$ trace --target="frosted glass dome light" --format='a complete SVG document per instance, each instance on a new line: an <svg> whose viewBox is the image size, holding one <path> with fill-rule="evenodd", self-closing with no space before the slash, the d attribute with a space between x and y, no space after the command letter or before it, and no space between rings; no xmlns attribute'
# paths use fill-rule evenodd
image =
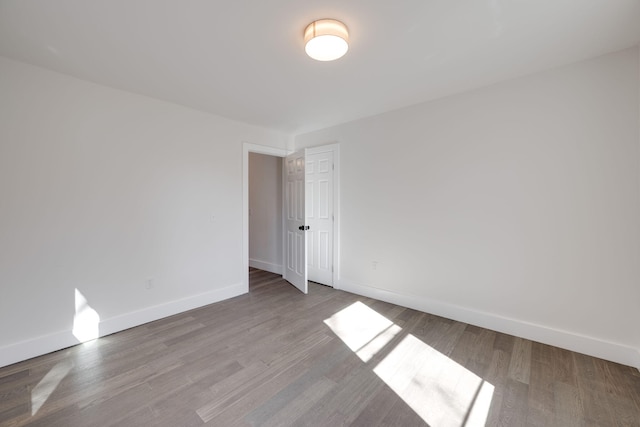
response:
<svg viewBox="0 0 640 427"><path fill-rule="evenodd" d="M319 61L330 61L335 60L343 56L348 50L348 31L346 27L342 22L331 19L322 19L309 24L306 28L304 33L305 51L312 58Z"/></svg>

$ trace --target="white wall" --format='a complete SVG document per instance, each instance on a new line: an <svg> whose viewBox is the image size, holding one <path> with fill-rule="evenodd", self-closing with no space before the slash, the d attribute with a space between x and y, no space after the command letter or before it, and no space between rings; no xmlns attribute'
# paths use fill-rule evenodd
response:
<svg viewBox="0 0 640 427"><path fill-rule="evenodd" d="M282 158L256 153L249 153L249 265L253 267L276 273L282 275Z"/></svg>
<svg viewBox="0 0 640 427"><path fill-rule="evenodd" d="M640 220L639 87L638 48L634 48L565 67L497 84L493 86L296 137L296 149L338 140L341 144L342 168L341 288L408 305L450 317L640 367Z"/></svg>
<svg viewBox="0 0 640 427"><path fill-rule="evenodd" d="M100 333L107 333L242 293L242 141L285 148L287 136L141 96L115 90L0 57L0 361L0 366L78 342L70 333L75 312L74 295L76 287L101 317ZM147 279L152 279L152 289L146 289Z"/></svg>

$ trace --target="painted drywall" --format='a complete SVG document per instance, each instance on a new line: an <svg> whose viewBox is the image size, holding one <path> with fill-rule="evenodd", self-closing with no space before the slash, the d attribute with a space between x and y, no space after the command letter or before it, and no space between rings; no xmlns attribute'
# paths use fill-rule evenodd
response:
<svg viewBox="0 0 640 427"><path fill-rule="evenodd" d="M256 153L249 153L249 266L272 272L282 275L282 258L283 254L282 237L282 158Z"/></svg>
<svg viewBox="0 0 640 427"><path fill-rule="evenodd" d="M639 93L638 48L633 48L554 70L520 78L466 93L295 137L296 150L337 140L341 145L342 164L341 203L341 274L338 287L360 293L400 301L444 315L640 367L636 349L640 349L640 238Z"/></svg>
<svg viewBox="0 0 640 427"><path fill-rule="evenodd" d="M289 136L232 121L160 101L104 87L0 57L0 360L0 366L77 342L71 334L75 313L75 290L79 290L100 317L100 333L106 333L243 293L242 240L242 141L283 148L289 141Z"/></svg>

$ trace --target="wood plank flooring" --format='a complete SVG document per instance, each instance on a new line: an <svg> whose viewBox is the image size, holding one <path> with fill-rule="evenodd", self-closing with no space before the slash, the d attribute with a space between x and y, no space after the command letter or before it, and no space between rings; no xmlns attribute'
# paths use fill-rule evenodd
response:
<svg viewBox="0 0 640 427"><path fill-rule="evenodd" d="M317 426L461 426L465 425L522 426L640 426L640 374L636 369L314 284L306 297L275 274L251 269L249 294L124 331L98 340L19 363L0 369L0 426L198 426L202 425Z"/></svg>

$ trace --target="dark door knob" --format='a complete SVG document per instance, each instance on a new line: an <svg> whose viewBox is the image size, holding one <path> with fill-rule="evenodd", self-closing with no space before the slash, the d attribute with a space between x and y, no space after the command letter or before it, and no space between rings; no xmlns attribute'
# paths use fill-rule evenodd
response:
<svg viewBox="0 0 640 427"><path fill-rule="evenodd" d="M310 227L308 226L304 226L305 225L297 227L299 228L299 230L305 231L310 229Z"/></svg>

